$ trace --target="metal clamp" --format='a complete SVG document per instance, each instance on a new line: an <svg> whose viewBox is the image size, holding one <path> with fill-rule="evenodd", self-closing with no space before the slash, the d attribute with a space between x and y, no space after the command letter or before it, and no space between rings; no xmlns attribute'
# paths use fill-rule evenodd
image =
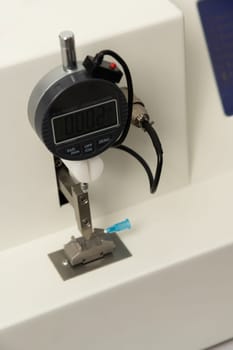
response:
<svg viewBox="0 0 233 350"><path fill-rule="evenodd" d="M102 229L93 230L91 216L87 184L75 183L69 173L67 168L62 164L57 171L58 185L60 190L72 206L73 206L78 227L83 237L76 238L71 236L71 241L64 245L64 252L70 264L73 266L80 264L85 264L100 258L110 253L112 253L116 246L113 241L105 239L107 236Z"/></svg>

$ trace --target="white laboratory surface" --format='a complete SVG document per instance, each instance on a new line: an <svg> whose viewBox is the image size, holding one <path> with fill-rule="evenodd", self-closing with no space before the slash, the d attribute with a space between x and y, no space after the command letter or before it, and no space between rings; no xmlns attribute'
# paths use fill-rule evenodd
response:
<svg viewBox="0 0 233 350"><path fill-rule="evenodd" d="M212 350L232 350L233 348L233 341L228 341L223 343L222 343L215 346L209 349Z"/></svg>
<svg viewBox="0 0 233 350"><path fill-rule="evenodd" d="M148 0L135 4L121 0L114 4L104 0L93 3L69 0L65 3L60 1L43 1L15 0L4 5L0 23L1 46L0 65L2 170L0 177L0 232L0 350L62 350L71 348L126 350L202 350L233 338L233 283L231 270L233 265L233 232L232 209L233 179L233 119L224 116L195 0ZM105 227L128 217L132 223L132 230L121 233L120 237L131 253L131 257L71 279L63 281L48 257L49 253L61 249L70 237L77 234L73 209L69 204L60 207L53 158L33 132L27 118L27 103L31 92L40 77L60 63L58 33L68 28L76 34L77 58L81 59L104 48L110 48L120 53L128 63L133 77L135 92L144 102L163 144L164 154L164 167L158 193L151 195L145 174L135 160L117 150L108 150L103 156L105 168L102 176L89 187L94 226ZM151 164L155 162L150 143L142 132L132 126L126 144L142 152ZM220 350L231 349L230 345L219 345Z"/></svg>

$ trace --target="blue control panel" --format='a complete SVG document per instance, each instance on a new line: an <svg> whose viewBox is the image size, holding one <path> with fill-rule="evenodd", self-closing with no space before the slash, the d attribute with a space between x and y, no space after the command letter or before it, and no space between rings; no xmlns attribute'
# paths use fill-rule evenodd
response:
<svg viewBox="0 0 233 350"><path fill-rule="evenodd" d="M217 83L223 106L225 114L228 116L233 116L233 0L200 0L198 3L198 7L210 55Z"/></svg>

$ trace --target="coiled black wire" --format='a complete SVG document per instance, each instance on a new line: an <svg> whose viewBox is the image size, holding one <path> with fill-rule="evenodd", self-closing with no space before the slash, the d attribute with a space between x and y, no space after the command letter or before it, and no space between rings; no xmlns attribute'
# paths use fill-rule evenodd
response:
<svg viewBox="0 0 233 350"><path fill-rule="evenodd" d="M116 147L116 148L128 153L134 157L135 159L139 161L139 162L144 168L147 174L150 186L150 189L154 188L153 187L153 176L150 168L146 161L136 152L129 147L124 145L120 145Z"/></svg>
<svg viewBox="0 0 233 350"><path fill-rule="evenodd" d="M162 170L163 162L163 152L161 144L157 134L155 130L152 126L148 121L142 122L144 130L148 133L151 139L152 143L157 155L157 164L156 169L154 177L152 173L152 172L147 162L136 152L127 146L123 145L120 145L115 148L117 148L126 152L133 156L142 165L146 172L148 177L150 187L150 191L152 194L156 192L160 179Z"/></svg>
<svg viewBox="0 0 233 350"><path fill-rule="evenodd" d="M150 192L153 193L156 191L160 180L163 163L163 152L161 143L157 134L155 130L147 119L142 122L142 127L148 134L152 142L154 148L157 155L157 165L154 177L148 164L143 157L129 147L122 144L124 141L128 133L130 127L133 108L133 96L134 96L132 79L129 68L123 58L115 52L111 50L103 50L96 54L94 59L96 64L101 64L102 61L105 55L108 55L114 58L122 67L126 78L128 95L128 116L124 130L118 139L113 146L114 148L119 149L126 152L132 156L142 165L146 172L148 177L150 188Z"/></svg>

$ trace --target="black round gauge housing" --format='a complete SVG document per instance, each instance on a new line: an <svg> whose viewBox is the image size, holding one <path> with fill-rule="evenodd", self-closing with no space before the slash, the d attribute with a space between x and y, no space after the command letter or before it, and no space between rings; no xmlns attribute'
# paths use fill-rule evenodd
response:
<svg viewBox="0 0 233 350"><path fill-rule="evenodd" d="M72 160L84 160L98 155L113 145L122 133L126 125L128 113L128 108L126 99L120 88L114 83L105 79L93 78L89 74L80 63L79 67L76 71L66 72L59 67L46 75L37 85L34 89L29 100L28 110L29 118L32 126L40 138L51 152L56 156L63 159Z"/></svg>

